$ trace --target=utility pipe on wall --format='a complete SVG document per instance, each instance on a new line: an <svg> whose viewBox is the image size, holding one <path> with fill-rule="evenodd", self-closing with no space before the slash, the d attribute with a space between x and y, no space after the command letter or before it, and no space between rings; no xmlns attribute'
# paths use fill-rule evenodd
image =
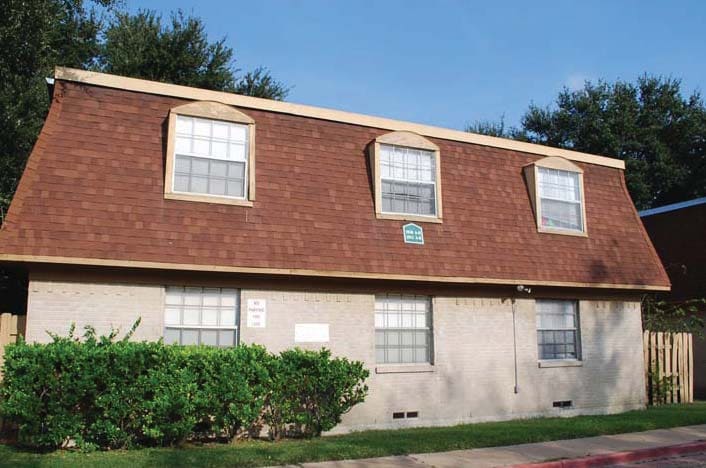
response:
<svg viewBox="0 0 706 468"><path fill-rule="evenodd" d="M512 316L513 336L513 344L514 366L514 393L519 394L518 372L517 351L516 324L516 298L512 296L511 301ZM522 285L517 285L517 292L520 293L524 292L528 294L531 294L531 289Z"/></svg>

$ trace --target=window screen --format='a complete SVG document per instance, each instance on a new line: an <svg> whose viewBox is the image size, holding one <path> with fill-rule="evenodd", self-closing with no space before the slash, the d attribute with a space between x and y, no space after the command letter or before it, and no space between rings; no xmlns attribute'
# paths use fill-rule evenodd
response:
<svg viewBox="0 0 706 468"><path fill-rule="evenodd" d="M423 296L384 295L376 297L375 314L376 359L377 363L430 363L432 354L432 320L431 301L429 297Z"/></svg>
<svg viewBox="0 0 706 468"><path fill-rule="evenodd" d="M541 206L540 210L541 216L540 222L542 227L556 228L580 231L584 230L583 214L579 174L574 172L538 167L539 181L539 196Z"/></svg>
<svg viewBox="0 0 706 468"><path fill-rule="evenodd" d="M165 297L165 320L164 341L168 344L194 345L199 344L215 346L235 346L238 341L238 329L239 291L234 289L179 287L167 287Z"/></svg>
<svg viewBox="0 0 706 468"><path fill-rule="evenodd" d="M539 359L543 360L562 359L580 359L578 308L576 301L552 300L537 300L536 305L536 312Z"/></svg>
<svg viewBox="0 0 706 468"><path fill-rule="evenodd" d="M175 159L173 191L180 192L223 196L237 198L245 198L247 183L248 145L248 125L177 115L176 124Z"/></svg>
<svg viewBox="0 0 706 468"><path fill-rule="evenodd" d="M392 145L380 144L380 157L382 212L394 214L408 214L430 216L436 216L436 165L435 152Z"/></svg>

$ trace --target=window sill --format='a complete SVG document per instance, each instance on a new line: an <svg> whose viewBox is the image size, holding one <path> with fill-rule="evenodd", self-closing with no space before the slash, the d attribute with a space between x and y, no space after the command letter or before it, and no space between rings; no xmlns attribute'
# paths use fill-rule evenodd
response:
<svg viewBox="0 0 706 468"><path fill-rule="evenodd" d="M570 359L565 360L538 360L538 368L548 368L571 367L583 367L583 361Z"/></svg>
<svg viewBox="0 0 706 468"><path fill-rule="evenodd" d="M434 364L388 364L376 366L375 371L376 374L383 374L406 373L434 373Z"/></svg>
<svg viewBox="0 0 706 468"><path fill-rule="evenodd" d="M443 223L443 220L440 218L432 216L422 216L414 215L396 214L376 213L377 220L378 219L398 220L403 221L426 222L431 223Z"/></svg>
<svg viewBox="0 0 706 468"><path fill-rule="evenodd" d="M558 229L543 227L539 227L538 230L539 233L565 235L569 236L582 237L587 238L588 236L587 232L583 231L576 231L564 229Z"/></svg>
<svg viewBox="0 0 706 468"><path fill-rule="evenodd" d="M177 200L198 202L216 204L221 204L241 206L252 207L254 202L243 199L234 199L216 196L175 193L165 193L163 198L171 200Z"/></svg>

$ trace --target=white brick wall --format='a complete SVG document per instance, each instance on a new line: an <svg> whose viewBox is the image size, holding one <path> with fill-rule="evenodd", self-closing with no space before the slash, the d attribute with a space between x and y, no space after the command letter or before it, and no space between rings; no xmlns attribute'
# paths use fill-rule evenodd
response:
<svg viewBox="0 0 706 468"><path fill-rule="evenodd" d="M369 382L370 392L366 402L347 414L337 431L359 428L449 424L468 421L494 420L542 415L615 412L644 406L644 386L639 303L615 301L580 301L581 336L583 361L581 367L539 368L537 357L534 299L517 300L516 308L518 390L515 394L513 344L512 306L510 300L439 297L433 299L434 365L429 372L405 373L376 373L374 350L374 294L310 293L244 289L241 302L241 342L262 344L274 353L295 346L294 329L296 323L329 323L330 342L299 344L301 348L316 349L326 345L335 354L363 361L372 373ZM28 320L28 340L47 341L46 329L64 333L73 320L79 327L89 323L102 332L113 326L126 330L138 315L143 319L135 339L156 339L162 335L163 286L79 283L52 281L31 281ZM247 328L247 299L265 299L267 304L266 328ZM417 420L391 420L394 411L420 411ZM552 407L552 401L573 400L574 410L559 410Z"/></svg>
<svg viewBox="0 0 706 468"><path fill-rule="evenodd" d="M162 309L164 288L156 285L147 286L123 284L86 283L38 280L30 280L28 297L28 315L26 337L28 341L46 342L52 340L46 331L66 335L72 323L76 324L77 333L82 334L84 325L93 325L99 334L106 334L113 328L120 328L120 338L129 330L133 323L140 317L141 323L133 337L138 340L155 340L162 336Z"/></svg>

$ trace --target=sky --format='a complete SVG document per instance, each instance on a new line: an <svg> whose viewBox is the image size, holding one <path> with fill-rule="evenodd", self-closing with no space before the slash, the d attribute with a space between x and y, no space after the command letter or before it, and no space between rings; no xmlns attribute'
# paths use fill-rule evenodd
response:
<svg viewBox="0 0 706 468"><path fill-rule="evenodd" d="M562 88L578 89L588 80L633 80L645 73L681 78L685 92L706 90L706 1L571 1L565 1L355 0L200 0L125 0L129 10L152 9L168 17L171 10L179 9L204 19L210 41L226 37L226 43L235 50L236 66L244 71L265 65L274 77L293 87L287 101L459 129L479 120L498 120L504 116L506 124L517 125L530 103L542 106L551 105Z"/></svg>

